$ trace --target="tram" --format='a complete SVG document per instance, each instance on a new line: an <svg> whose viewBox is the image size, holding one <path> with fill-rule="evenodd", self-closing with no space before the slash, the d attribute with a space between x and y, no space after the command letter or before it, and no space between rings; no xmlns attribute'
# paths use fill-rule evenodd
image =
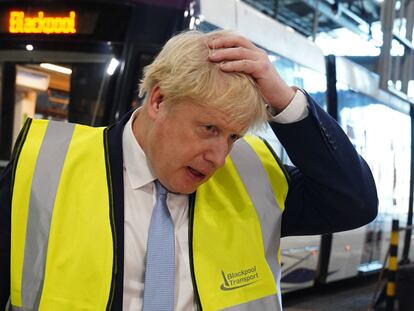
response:
<svg viewBox="0 0 414 311"><path fill-rule="evenodd" d="M379 205L378 217L371 223L366 226L353 230L334 234L330 237L323 237L330 241L331 252L325 266L321 268L321 279L326 282L335 281L377 271L383 267L383 262L389 247L391 232L392 219L398 219L402 225L406 223L409 206L411 151L411 124L410 109L413 103L403 94L387 92L379 89L379 76L363 67L343 57L328 56L327 60L330 85L328 98L331 106L336 107L337 115L337 120L348 136L356 149L364 158L370 167L377 186ZM399 245L404 245L404 235L400 234ZM400 247L400 259L403 248ZM411 247L411 259L414 254Z"/></svg>
<svg viewBox="0 0 414 311"><path fill-rule="evenodd" d="M12 146L15 141L24 121L27 117L66 121L98 126L106 125L116 120L137 103L137 86L144 66L150 63L165 41L175 33L187 27L188 22L184 14L190 1L160 0L156 1L138 0L28 1L12 1L4 0L0 5L0 166L4 166L10 158Z"/></svg>
<svg viewBox="0 0 414 311"><path fill-rule="evenodd" d="M407 219L409 199L411 148L411 125L410 108L413 103L400 94L379 90L379 76L343 57L324 56L321 50L307 39L241 1L227 1L225 6L220 0L201 0L198 9L198 27L204 30L210 30L219 28L236 30L266 51L281 76L288 84L303 87L329 113L339 122L359 153L365 158L372 170L378 188L379 198L379 215L375 221L361 228L331 235L287 237L281 239L281 253L282 273L281 284L282 292L286 293L304 288L377 272L383 267L382 262L388 248L392 218L399 218L401 223L406 223ZM271 129L255 133L269 141L276 152L285 164L292 164ZM402 234L399 245L403 245Z"/></svg>

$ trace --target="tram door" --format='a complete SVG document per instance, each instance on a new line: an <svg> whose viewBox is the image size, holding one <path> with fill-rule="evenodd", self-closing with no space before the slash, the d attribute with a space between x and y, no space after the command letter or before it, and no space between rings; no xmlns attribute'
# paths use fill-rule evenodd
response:
<svg viewBox="0 0 414 311"><path fill-rule="evenodd" d="M42 119L79 123L89 125L99 126L104 125L109 108L107 103L111 102L107 91L113 87L112 78L114 71L114 65L109 66L113 58L112 55L93 55L77 53L76 57L64 53L54 57L42 57L41 53L29 59L20 58L15 60L10 59L0 62L2 70L1 80L2 88L0 105L2 117L0 121L0 146L1 160L5 161L9 159L11 150L24 123L27 118Z"/></svg>

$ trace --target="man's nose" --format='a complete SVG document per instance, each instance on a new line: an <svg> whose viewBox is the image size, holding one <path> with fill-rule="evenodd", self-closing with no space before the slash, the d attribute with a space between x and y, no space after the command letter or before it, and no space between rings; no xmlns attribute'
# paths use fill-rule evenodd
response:
<svg viewBox="0 0 414 311"><path fill-rule="evenodd" d="M213 164L215 168L217 168L222 167L225 163L225 158L226 158L228 154L230 149L228 144L227 141L223 139L224 140L217 140L211 143L208 149L205 154L205 159Z"/></svg>

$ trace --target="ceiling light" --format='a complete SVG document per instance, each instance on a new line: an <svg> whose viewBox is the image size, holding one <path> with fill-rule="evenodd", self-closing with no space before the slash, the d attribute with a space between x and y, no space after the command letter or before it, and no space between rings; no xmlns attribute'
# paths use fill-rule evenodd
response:
<svg viewBox="0 0 414 311"><path fill-rule="evenodd" d="M116 58L112 58L107 68L107 71L106 71L108 75L112 76L117 68L120 62Z"/></svg>
<svg viewBox="0 0 414 311"><path fill-rule="evenodd" d="M65 74L70 75L72 72L73 71L69 68L52 64L48 63L42 63L41 62L40 67L50 70Z"/></svg>

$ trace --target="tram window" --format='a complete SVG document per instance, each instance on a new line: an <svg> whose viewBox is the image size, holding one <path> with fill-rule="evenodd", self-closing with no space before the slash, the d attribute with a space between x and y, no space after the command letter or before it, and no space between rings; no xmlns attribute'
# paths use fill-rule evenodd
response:
<svg viewBox="0 0 414 311"><path fill-rule="evenodd" d="M347 133L355 147L368 163L375 179L379 198L379 213L378 220L382 217L399 217L406 214L408 209L410 173L410 154L411 150L410 133L411 122L408 114L396 110L377 99L369 97L361 93L352 90L338 83L338 97L339 121L342 127L347 129Z"/></svg>
<svg viewBox="0 0 414 311"><path fill-rule="evenodd" d="M26 118L41 119L78 123L88 125L99 126L103 125L108 99L107 93L112 84L111 76L106 73L107 63L87 63L55 64L44 63L36 64L15 64L14 113L12 135L12 144L16 140Z"/></svg>
<svg viewBox="0 0 414 311"><path fill-rule="evenodd" d="M109 98L108 90L111 84L111 75L106 73L107 63L79 63L71 65L73 70L71 77L71 89L68 120L70 122L96 126L104 125L102 122L104 115L106 106L106 102Z"/></svg>
<svg viewBox="0 0 414 311"><path fill-rule="evenodd" d="M44 119L62 121L68 121L68 109L70 89L70 79L71 69L67 66L50 66L53 64L20 64L16 65L15 106L14 110L13 141L15 141L22 126L27 118ZM60 70L61 72L55 71Z"/></svg>
<svg viewBox="0 0 414 311"><path fill-rule="evenodd" d="M268 56L271 61L283 79L290 85L294 85L305 89L316 101L323 109L327 110L326 95L327 84L326 81L326 76L321 73L294 62L288 59L272 53L268 51ZM270 145L284 164L293 165L287 153L271 129L269 124L261 129L251 132L265 139Z"/></svg>
<svg viewBox="0 0 414 311"><path fill-rule="evenodd" d="M326 76L322 73L316 71L300 64L294 62L286 58L273 54L269 54L269 57L283 79L290 85L294 85L301 88L305 89L316 101L323 109L327 109L326 95L327 85L326 80Z"/></svg>

